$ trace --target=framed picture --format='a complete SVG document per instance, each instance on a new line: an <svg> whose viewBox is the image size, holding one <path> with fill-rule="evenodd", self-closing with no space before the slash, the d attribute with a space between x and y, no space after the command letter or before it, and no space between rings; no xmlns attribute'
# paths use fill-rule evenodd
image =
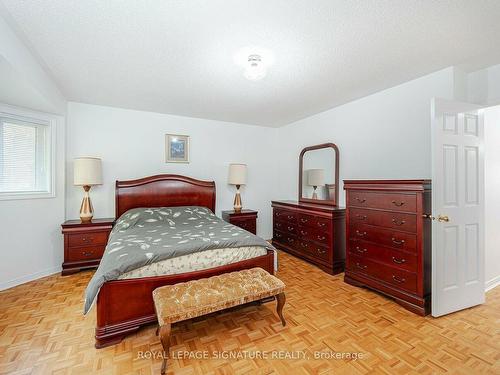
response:
<svg viewBox="0 0 500 375"><path fill-rule="evenodd" d="M166 162L183 163L189 163L189 136L185 135L166 134Z"/></svg>

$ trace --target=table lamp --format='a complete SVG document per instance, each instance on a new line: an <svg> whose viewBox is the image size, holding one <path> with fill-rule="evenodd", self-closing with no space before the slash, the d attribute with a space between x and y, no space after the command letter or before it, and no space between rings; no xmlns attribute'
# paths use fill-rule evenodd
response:
<svg viewBox="0 0 500 375"><path fill-rule="evenodd" d="M246 164L229 164L229 172L228 183L236 186L236 193L234 201L234 212L240 212L242 208L242 203L239 189L241 185L246 185L246 171L247 167Z"/></svg>
<svg viewBox="0 0 500 375"><path fill-rule="evenodd" d="M318 186L320 186L324 185L324 170L322 169L310 169L308 172L308 185L313 187L313 190L312 199L318 199L318 198L316 190Z"/></svg>
<svg viewBox="0 0 500 375"><path fill-rule="evenodd" d="M84 195L80 209L80 218L82 223L87 223L92 221L93 213L93 207L90 199L89 192L91 186L102 184L102 174L101 159L92 157L74 158L74 185L79 186L83 186L84 191Z"/></svg>

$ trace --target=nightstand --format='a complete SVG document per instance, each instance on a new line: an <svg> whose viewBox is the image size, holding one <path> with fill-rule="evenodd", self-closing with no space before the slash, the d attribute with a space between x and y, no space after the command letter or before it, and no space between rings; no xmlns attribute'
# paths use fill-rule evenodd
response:
<svg viewBox="0 0 500 375"><path fill-rule="evenodd" d="M88 223L83 223L79 220L71 220L67 221L61 225L64 238L64 262L62 265L62 275L68 275L84 269L97 267L99 264L107 243L109 235L113 227L114 219L95 219Z"/></svg>
<svg viewBox="0 0 500 375"><path fill-rule="evenodd" d="M232 210L222 211L222 217L225 221L237 226L250 232L256 235L256 220L258 215L258 211L244 209L238 212Z"/></svg>

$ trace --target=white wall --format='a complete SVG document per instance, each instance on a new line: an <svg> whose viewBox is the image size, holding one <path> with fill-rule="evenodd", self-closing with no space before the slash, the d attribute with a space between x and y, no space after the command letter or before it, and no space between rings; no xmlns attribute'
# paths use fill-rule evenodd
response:
<svg viewBox="0 0 500 375"><path fill-rule="evenodd" d="M66 214L67 218L78 218L79 208L82 197L82 189L72 185L73 174L72 161L77 156L97 156L103 159L104 185L91 189L91 195L95 211L95 217L114 217L114 193L115 180L134 179L156 174L169 173L179 174L206 180L215 180L217 191L217 214L222 210L232 208L235 189L227 184L228 165L232 162L248 163L248 185L242 188L243 207L259 210L258 227L258 234L267 239L272 237L271 224L270 191L275 190L277 165L275 161L274 142L277 129L168 115L162 114L75 103L69 103L67 127L67 201ZM190 135L190 164L165 163L165 142L164 138L167 133Z"/></svg>
<svg viewBox="0 0 500 375"><path fill-rule="evenodd" d="M5 289L32 280L55 273L60 271L63 258L63 241L59 225L64 221L65 187L64 173L65 169L65 152L64 147L65 133L64 118L60 116L54 116L57 120L56 130L56 171L55 198L0 200L0 246L1 250L0 269L0 290ZM32 115L37 117L37 113L22 109L22 114L27 116ZM9 113L16 113L17 109L12 109Z"/></svg>
<svg viewBox="0 0 500 375"><path fill-rule="evenodd" d="M326 142L334 142L340 149L340 204L345 204L342 179L394 178L398 179L411 178L431 178L430 105L431 97L452 98L454 94L454 68L449 68L335 108L280 128L278 137L279 143L280 184L278 189L274 191L273 197L279 199L296 199L298 187L298 156L303 147Z"/></svg>
<svg viewBox="0 0 500 375"><path fill-rule="evenodd" d="M486 105L496 105L500 104L500 64L493 66L474 72L467 74L467 85L468 89L467 98L468 102Z"/></svg>
<svg viewBox="0 0 500 375"><path fill-rule="evenodd" d="M47 73L14 31L6 20L3 8L0 3L0 61L4 70L9 64L9 85L4 84L0 84L0 100L10 105L25 106L29 103L29 108L51 113L64 114L66 110L66 101L58 88ZM12 97L12 92L22 92L29 97L24 99L22 96ZM13 82L14 78L19 83ZM0 71L0 77L4 76ZM27 89L28 84L31 88Z"/></svg>
<svg viewBox="0 0 500 375"><path fill-rule="evenodd" d="M56 198L0 201L0 290L59 271L63 258L60 225L64 220L65 190L65 129L63 117L58 117L56 153ZM29 108L64 115L66 108L66 101L52 80L0 14L0 103Z"/></svg>
<svg viewBox="0 0 500 375"><path fill-rule="evenodd" d="M486 261L485 273L486 287L488 289L500 284L500 213L500 113L500 106L485 109L485 225L485 232L486 236L485 247L485 263Z"/></svg>

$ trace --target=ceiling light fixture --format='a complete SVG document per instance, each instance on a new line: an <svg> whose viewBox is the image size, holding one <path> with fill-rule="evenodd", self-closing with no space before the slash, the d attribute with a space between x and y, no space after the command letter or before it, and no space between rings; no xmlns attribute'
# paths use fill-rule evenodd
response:
<svg viewBox="0 0 500 375"><path fill-rule="evenodd" d="M252 54L248 56L248 60L247 64L245 68L244 76L249 80L256 81L264 78L267 72L261 56L257 54Z"/></svg>

